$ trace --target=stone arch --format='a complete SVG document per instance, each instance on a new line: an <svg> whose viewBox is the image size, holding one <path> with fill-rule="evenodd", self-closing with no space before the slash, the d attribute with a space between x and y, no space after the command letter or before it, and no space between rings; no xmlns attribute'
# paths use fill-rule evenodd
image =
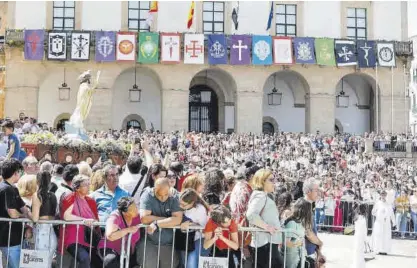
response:
<svg viewBox="0 0 417 268"><path fill-rule="evenodd" d="M279 132L279 126L276 120L272 117L268 116L264 116L263 119L263 123L262 121L263 125L265 123L269 123L273 126L275 134L277 132Z"/></svg>
<svg viewBox="0 0 417 268"><path fill-rule="evenodd" d="M235 81L233 77L226 71L217 67L209 68L202 70L195 74L190 83L190 89L196 86L206 86L211 89L216 93L218 101L218 113L217 111L218 119L218 128L220 132L225 132L236 129L235 124L236 120L235 119L236 96L237 86Z"/></svg>
<svg viewBox="0 0 417 268"><path fill-rule="evenodd" d="M335 121L335 127L337 127L339 131L339 133L343 133L343 126L339 119L336 118Z"/></svg>
<svg viewBox="0 0 417 268"><path fill-rule="evenodd" d="M131 115L141 115L143 125L149 126L152 124L156 130L162 130L162 84L160 78L156 72L150 68L141 66L137 66L124 69L117 77L114 82L112 87L111 106L111 124L112 128L119 128L124 119ZM139 89L141 89L141 102L131 102L129 98L129 91L135 82L135 70L136 72L136 83Z"/></svg>
<svg viewBox="0 0 417 268"><path fill-rule="evenodd" d="M59 115L55 118L53 125L54 128L56 128L58 123L60 123L58 122L64 119L68 119L69 120L71 116L71 114L69 113L63 113Z"/></svg>
<svg viewBox="0 0 417 268"><path fill-rule="evenodd" d="M131 114L127 116L126 116L122 123L120 127L120 129L126 129L127 125L128 122L134 120L138 121L140 124L143 131L147 129L146 127L146 123L145 121L140 115L136 114Z"/></svg>
<svg viewBox="0 0 417 268"><path fill-rule="evenodd" d="M335 102L336 107L335 110L335 116L343 127L344 132L360 134L371 131L376 130L377 124L376 120L378 117L378 124L380 129L380 116L376 116L381 114L381 101L380 86L376 84L374 77L368 74L360 72L355 72L344 75L335 86L335 95L338 96L342 89L342 84L346 96L349 96L349 104L347 108L337 107L337 102ZM375 97L378 92L378 99ZM378 112L377 109L377 100L378 102Z"/></svg>
<svg viewBox="0 0 417 268"><path fill-rule="evenodd" d="M310 88L308 83L304 76L297 72L292 70L285 69L270 74L265 81L263 88L263 116L273 118L281 128L280 131L303 132L307 131L309 128L309 98ZM271 93L274 85L282 95L281 105L268 105L268 94Z"/></svg>

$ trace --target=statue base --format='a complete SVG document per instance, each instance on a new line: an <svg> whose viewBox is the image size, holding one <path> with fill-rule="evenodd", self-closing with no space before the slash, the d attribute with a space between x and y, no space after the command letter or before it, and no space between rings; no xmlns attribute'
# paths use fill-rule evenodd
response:
<svg viewBox="0 0 417 268"><path fill-rule="evenodd" d="M67 133L66 136L67 137L71 139L79 139L84 141L88 141L89 139L88 135L86 133L83 129L77 128L72 125L68 122L65 122L65 132Z"/></svg>

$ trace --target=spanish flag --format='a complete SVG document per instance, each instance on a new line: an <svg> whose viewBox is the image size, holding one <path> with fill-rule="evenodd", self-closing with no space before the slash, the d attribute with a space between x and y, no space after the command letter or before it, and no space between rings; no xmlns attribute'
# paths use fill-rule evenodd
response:
<svg viewBox="0 0 417 268"><path fill-rule="evenodd" d="M195 4L194 1L192 1L188 16L187 27L189 30L191 27L193 22L194 12L194 8Z"/></svg>

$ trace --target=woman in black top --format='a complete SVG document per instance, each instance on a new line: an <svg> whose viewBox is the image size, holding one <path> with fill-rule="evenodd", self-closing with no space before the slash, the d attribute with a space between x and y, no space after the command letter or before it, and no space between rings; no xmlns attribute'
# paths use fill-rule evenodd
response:
<svg viewBox="0 0 417 268"><path fill-rule="evenodd" d="M49 191L51 182L51 174L46 171L42 171L37 174L37 182L38 188L37 193L33 195L32 200L32 218L35 223L39 220L51 220L55 219L55 217L57 206L57 200L55 194ZM36 224L35 231L35 248L38 250L48 250L50 255L49 256L49 265L51 265L52 258L57 246L57 238L53 229L52 224Z"/></svg>

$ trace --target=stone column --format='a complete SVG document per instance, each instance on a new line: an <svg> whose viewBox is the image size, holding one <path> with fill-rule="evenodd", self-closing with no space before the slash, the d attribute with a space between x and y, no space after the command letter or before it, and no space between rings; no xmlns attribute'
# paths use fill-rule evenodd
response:
<svg viewBox="0 0 417 268"><path fill-rule="evenodd" d="M381 111L380 115L381 119L380 121L381 123L380 130L389 132L393 131L395 133L401 133L406 132L409 121L408 117L410 116L408 111L409 107L409 99L404 99L404 96L400 96L396 95L393 99L391 96L382 96L380 106L381 104Z"/></svg>
<svg viewBox="0 0 417 268"><path fill-rule="evenodd" d="M366 139L365 140L365 153L370 154L372 154L374 151L373 143L373 139L369 138L368 138Z"/></svg>
<svg viewBox="0 0 417 268"><path fill-rule="evenodd" d="M412 140L406 140L406 157L408 158L412 158Z"/></svg>
<svg viewBox="0 0 417 268"><path fill-rule="evenodd" d="M163 89L162 92L162 131L164 132L179 131L183 130L188 132L189 99L189 91L182 89L174 90L176 89Z"/></svg>
<svg viewBox="0 0 417 268"><path fill-rule="evenodd" d="M308 96L306 100L306 104L307 114L309 117L307 121L307 132L312 133L316 133L316 131L320 131L320 133L334 133L335 119L334 117L335 113L335 95L331 94L324 93L313 93Z"/></svg>
<svg viewBox="0 0 417 268"><path fill-rule="evenodd" d="M235 118L237 119L235 132L240 133L254 133L259 134L262 132L263 104L263 92L249 91L237 91L237 106Z"/></svg>

